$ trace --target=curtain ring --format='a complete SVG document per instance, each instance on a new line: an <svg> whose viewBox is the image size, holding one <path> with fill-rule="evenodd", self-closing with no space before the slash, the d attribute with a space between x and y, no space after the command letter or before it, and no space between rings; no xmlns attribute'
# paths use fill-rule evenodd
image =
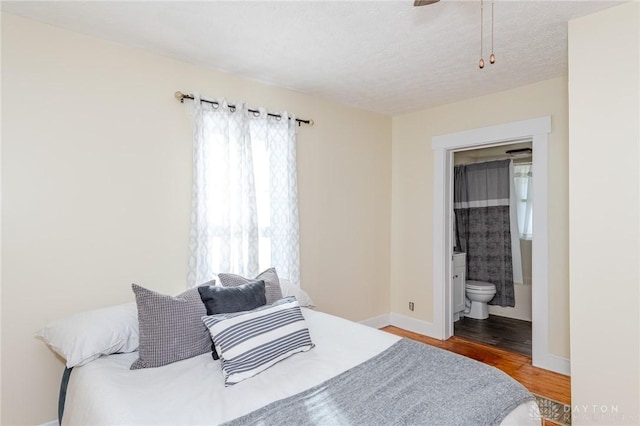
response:
<svg viewBox="0 0 640 426"><path fill-rule="evenodd" d="M261 115L260 111L253 111L254 118L255 116L256 118L261 116Z"/></svg>

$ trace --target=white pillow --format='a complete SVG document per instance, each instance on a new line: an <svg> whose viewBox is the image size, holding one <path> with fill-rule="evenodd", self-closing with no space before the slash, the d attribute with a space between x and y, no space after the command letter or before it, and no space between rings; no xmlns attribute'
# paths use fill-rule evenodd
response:
<svg viewBox="0 0 640 426"><path fill-rule="evenodd" d="M303 290L299 287L292 284L289 280L280 277L280 284L282 292L282 297L294 296L298 302L300 306L314 309L315 305L310 296Z"/></svg>
<svg viewBox="0 0 640 426"><path fill-rule="evenodd" d="M56 352L66 360L67 368L83 365L104 355L119 353L133 352L138 348L139 340L137 309L135 303L124 304L80 313L53 322L36 332L36 337L40 338Z"/></svg>

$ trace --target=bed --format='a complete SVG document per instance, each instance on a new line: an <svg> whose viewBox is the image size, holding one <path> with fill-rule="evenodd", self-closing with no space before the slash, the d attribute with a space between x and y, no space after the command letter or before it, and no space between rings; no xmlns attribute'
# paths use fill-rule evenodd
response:
<svg viewBox="0 0 640 426"><path fill-rule="evenodd" d="M314 310L301 308L315 348L289 357L251 378L232 386L225 386L220 364L207 353L159 367L130 370L138 352L102 356L72 370L65 387L64 409L61 420L62 425L121 425L284 424L363 424L465 424L540 425L540 416L533 396L515 381L496 369L467 358Z"/></svg>

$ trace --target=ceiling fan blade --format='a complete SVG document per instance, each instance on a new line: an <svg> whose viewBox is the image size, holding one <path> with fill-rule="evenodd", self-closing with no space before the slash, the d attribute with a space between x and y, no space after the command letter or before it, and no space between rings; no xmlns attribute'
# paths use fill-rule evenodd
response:
<svg viewBox="0 0 640 426"><path fill-rule="evenodd" d="M433 4L439 2L439 0L414 0L414 6L421 6Z"/></svg>

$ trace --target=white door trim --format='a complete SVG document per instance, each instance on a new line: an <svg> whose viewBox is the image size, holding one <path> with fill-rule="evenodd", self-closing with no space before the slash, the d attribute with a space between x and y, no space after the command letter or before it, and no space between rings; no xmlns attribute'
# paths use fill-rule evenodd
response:
<svg viewBox="0 0 640 426"><path fill-rule="evenodd" d="M434 330L440 334L436 337L445 340L453 335L451 304L451 290L452 216L452 190L453 152L457 150L490 146L512 141L527 139L532 140L534 172L533 177L534 196L533 211L533 221L535 228L532 246L532 365L569 375L568 368L564 368L564 362L559 366L558 357L548 353L548 279L549 275L548 234L548 136L551 131L551 116L514 122L432 137L432 147L434 154L433 267L433 294Z"/></svg>

